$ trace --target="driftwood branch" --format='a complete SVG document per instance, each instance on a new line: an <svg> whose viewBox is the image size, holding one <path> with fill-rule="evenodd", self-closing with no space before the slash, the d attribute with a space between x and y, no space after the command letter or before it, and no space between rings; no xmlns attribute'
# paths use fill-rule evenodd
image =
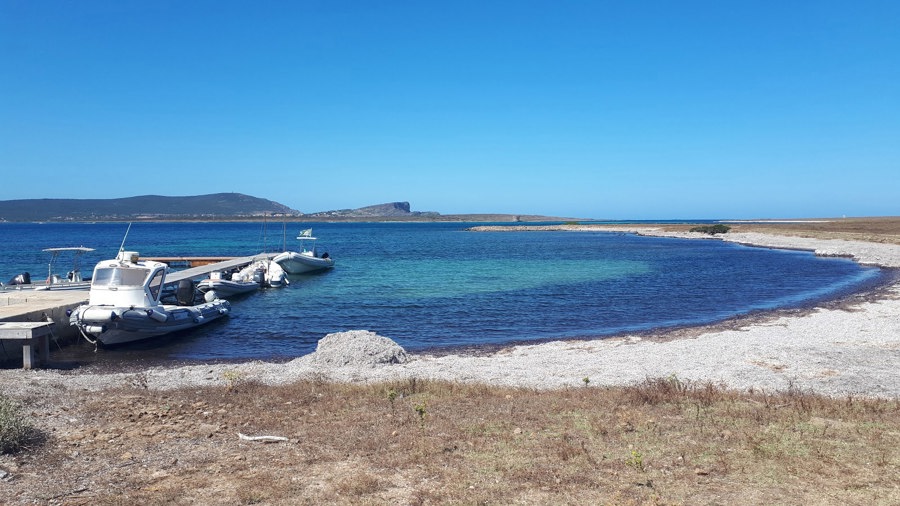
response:
<svg viewBox="0 0 900 506"><path fill-rule="evenodd" d="M265 443L274 442L279 442L288 441L287 437L265 435L259 436L248 436L239 432L238 435L241 440L250 441L267 442Z"/></svg>

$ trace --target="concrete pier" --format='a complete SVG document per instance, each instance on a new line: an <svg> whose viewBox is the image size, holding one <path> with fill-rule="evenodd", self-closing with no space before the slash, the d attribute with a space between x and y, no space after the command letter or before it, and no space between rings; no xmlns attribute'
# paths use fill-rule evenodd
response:
<svg viewBox="0 0 900 506"><path fill-rule="evenodd" d="M49 339L53 322L0 322L0 341L13 341L22 345L23 369L31 369L36 366L46 366L49 362Z"/></svg>
<svg viewBox="0 0 900 506"><path fill-rule="evenodd" d="M0 322L53 322L52 333L57 338L75 337L77 331L74 327L70 327L66 311L88 302L89 290L66 290L46 291L24 290L1 290L0 295Z"/></svg>
<svg viewBox="0 0 900 506"><path fill-rule="evenodd" d="M57 342L71 342L78 338L77 327L70 326L67 311L87 302L89 297L89 290L62 290L54 291L25 289L23 290L0 290L0 326L8 330L17 326L32 329L40 328L40 335L33 334L37 340L3 339L2 352L0 352L0 362L14 360L20 356L28 356L22 364L26 368L47 363L49 352L48 346L51 340Z"/></svg>

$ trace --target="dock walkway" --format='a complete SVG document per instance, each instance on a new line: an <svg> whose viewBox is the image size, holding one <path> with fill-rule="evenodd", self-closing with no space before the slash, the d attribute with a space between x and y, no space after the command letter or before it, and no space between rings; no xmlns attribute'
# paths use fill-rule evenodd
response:
<svg viewBox="0 0 900 506"><path fill-rule="evenodd" d="M8 330L12 329L25 330L32 333L29 339L16 338L17 330L12 330L6 334L13 333L12 342L7 341L0 349L0 361L12 359L17 354L18 346L22 346L21 353L24 358L23 366L27 368L45 363L48 359L50 339L57 340L74 338L78 331L70 325L67 311L87 302L89 297L89 290L42 290L25 289L21 290L0 290L0 327Z"/></svg>
<svg viewBox="0 0 900 506"><path fill-rule="evenodd" d="M66 309L75 307L88 301L89 295L88 290L64 290L54 291L25 289L27 290L6 290L0 291L0 321L46 321L46 317L56 320L55 316L64 315Z"/></svg>
<svg viewBox="0 0 900 506"><path fill-rule="evenodd" d="M217 271L224 271L245 266L255 261L265 259L272 259L278 253L263 253L251 256L231 258L213 263L204 264L178 271L170 272L166 277L166 284L175 283L183 279L191 279L201 277ZM175 258L171 259L180 262L191 259L182 257ZM157 261L165 261L158 258Z"/></svg>

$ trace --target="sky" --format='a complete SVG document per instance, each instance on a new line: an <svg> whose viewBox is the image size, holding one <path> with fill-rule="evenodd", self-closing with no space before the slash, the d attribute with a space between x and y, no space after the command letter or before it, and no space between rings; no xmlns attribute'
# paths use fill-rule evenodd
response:
<svg viewBox="0 0 900 506"><path fill-rule="evenodd" d="M303 212L351 208L408 200L415 212L528 214L599 219L740 219L900 215L900 1L882 1L640 1L455 1L0 0L0 200L43 198L115 198L151 194L172 196L235 192L273 200Z"/></svg>

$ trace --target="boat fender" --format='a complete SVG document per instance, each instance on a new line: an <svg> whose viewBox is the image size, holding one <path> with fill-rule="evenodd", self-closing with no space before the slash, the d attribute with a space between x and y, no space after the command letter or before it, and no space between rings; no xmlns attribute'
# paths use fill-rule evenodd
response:
<svg viewBox="0 0 900 506"><path fill-rule="evenodd" d="M81 315L81 320L96 321L112 321L118 318L118 317L114 311L108 309L96 308L88 308Z"/></svg>
<svg viewBox="0 0 900 506"><path fill-rule="evenodd" d="M194 323L196 323L198 324L202 322L204 318L201 314L200 316L198 316L193 319Z"/></svg>
<svg viewBox="0 0 900 506"><path fill-rule="evenodd" d="M87 333L96 335L104 333L107 329L107 325L90 325L84 327L84 331Z"/></svg>
<svg viewBox="0 0 900 506"><path fill-rule="evenodd" d="M158 311L154 309L147 309L146 312L147 316L157 321L162 322L166 322L168 318L168 314Z"/></svg>
<svg viewBox="0 0 900 506"><path fill-rule="evenodd" d="M227 312L229 312L227 308L219 308L218 312L220 313L218 314L225 315L229 313Z"/></svg>

